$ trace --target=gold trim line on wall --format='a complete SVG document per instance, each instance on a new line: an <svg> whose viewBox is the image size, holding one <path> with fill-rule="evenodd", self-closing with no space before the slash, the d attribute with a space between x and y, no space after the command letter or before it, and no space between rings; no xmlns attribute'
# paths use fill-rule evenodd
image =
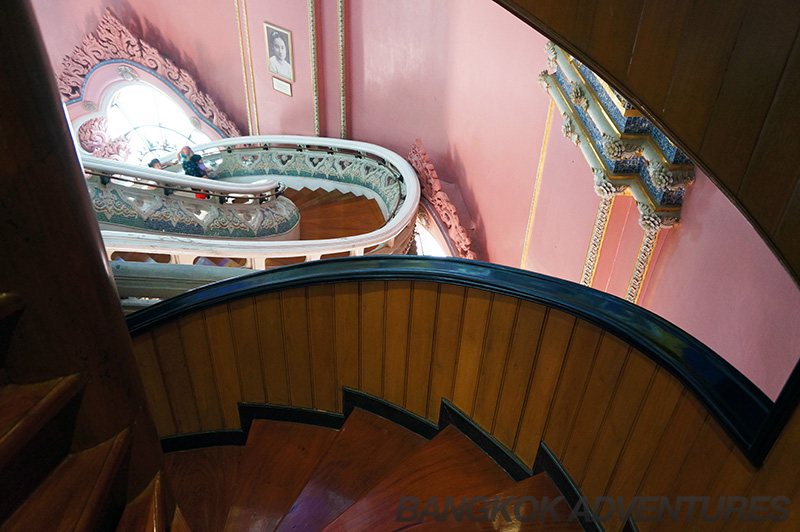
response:
<svg viewBox="0 0 800 532"><path fill-rule="evenodd" d="M247 52L248 50L248 60L250 68L250 79L252 94L253 104L254 122L255 134L260 136L260 127L258 115L257 104L256 85L254 77L254 73L252 55L252 51L247 13L247 0L242 0L244 20L245 33Z"/></svg>
<svg viewBox="0 0 800 532"><path fill-rule="evenodd" d="M239 0L234 0L235 8L235 12L239 41L240 53L242 68L243 81L245 92L245 98L248 126L248 131L250 135L254 134L250 105L251 105L250 95L245 56L244 43L242 32L242 26L239 7Z"/></svg>
<svg viewBox="0 0 800 532"><path fill-rule="evenodd" d="M539 191L542 178L543 168L548 146L549 139L551 128L554 103L551 97L549 104L539 163L537 170L536 178L528 223L526 231L520 269L525 269L530 242L532 235L532 231L535 213L539 195Z"/></svg>
<svg viewBox="0 0 800 532"><path fill-rule="evenodd" d="M316 13L315 0L308 0L309 39L311 62L312 89L314 112L314 129L316 137L321 135L320 122L319 94L317 60L317 46L316 23Z"/></svg>
<svg viewBox="0 0 800 532"><path fill-rule="evenodd" d="M345 18L345 0L338 0L338 35L339 57L339 72L340 88L339 92L340 98L340 139L347 139L347 125L346 102L346 75Z"/></svg>

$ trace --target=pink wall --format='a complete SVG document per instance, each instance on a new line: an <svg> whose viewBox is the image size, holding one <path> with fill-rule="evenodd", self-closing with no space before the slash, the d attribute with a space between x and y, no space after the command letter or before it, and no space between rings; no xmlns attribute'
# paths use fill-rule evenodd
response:
<svg viewBox="0 0 800 532"><path fill-rule="evenodd" d="M732 363L774 400L798 360L800 340L800 292L756 232L728 200L704 175L700 174L686 197L681 224L666 239L645 291L640 298L640 304L689 332Z"/></svg>
<svg viewBox="0 0 800 532"><path fill-rule="evenodd" d="M593 190L593 175L579 149L561 134L562 119L554 106L552 121L533 223L533 232L529 245L526 269L579 283L592 234L593 227L600 199ZM532 146L531 153L536 150Z"/></svg>

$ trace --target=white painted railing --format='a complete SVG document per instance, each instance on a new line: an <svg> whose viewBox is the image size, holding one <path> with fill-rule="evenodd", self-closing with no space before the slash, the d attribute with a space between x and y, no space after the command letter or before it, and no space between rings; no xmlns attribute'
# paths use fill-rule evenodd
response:
<svg viewBox="0 0 800 532"><path fill-rule="evenodd" d="M376 165L384 169L382 183L385 188L397 187L395 205L384 205L389 217L383 226L371 232L355 236L321 240L268 240L212 238L162 233L152 233L122 230L103 230L102 234L109 258L114 251L170 255L173 263L191 264L199 257L245 258L252 269L264 269L266 259L302 257L304 261L316 260L327 255L344 253L352 255L403 253L413 230L420 194L419 184L414 170L401 156L382 147L367 143L328 138L293 136L259 136L226 139L193 147L195 153L202 153L206 164L221 163L214 171L225 172L224 162L233 153L264 153L283 158L282 153L298 154L316 159L341 158L341 168L347 164L360 165ZM275 178L280 179L281 175L272 169L264 182L246 184L196 178L109 161L84 158L85 169L123 175L217 192L221 194L255 194ZM161 159L169 166L170 157Z"/></svg>

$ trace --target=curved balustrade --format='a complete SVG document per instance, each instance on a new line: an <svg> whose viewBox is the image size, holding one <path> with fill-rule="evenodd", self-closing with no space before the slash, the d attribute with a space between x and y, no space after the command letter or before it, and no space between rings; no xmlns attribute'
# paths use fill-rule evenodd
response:
<svg viewBox="0 0 800 532"><path fill-rule="evenodd" d="M341 386L363 390L435 422L441 398L448 399L530 466L543 440L586 496L630 497L636 495L677 497L688 487L707 486L712 495L726 495L766 481L797 453L791 436L780 441L761 470L747 464L742 453L758 466L775 441L769 425L785 404L773 404L732 366L680 329L644 309L614 297L569 282L510 268L464 260L399 257L367 257L305 264L220 282L160 303L128 317L138 365L160 437L239 428L238 402L254 402L341 411Z"/></svg>
<svg viewBox="0 0 800 532"><path fill-rule="evenodd" d="M195 146L194 151L204 156L204 161L218 176L213 180L191 178L174 174L181 169L177 162L177 154L164 158L165 170L161 171L86 157L84 163L87 169L98 173L124 175L143 180L157 181L165 187L181 186L206 190L224 196L245 194L265 200L280 190L274 178L284 180L299 179L313 188L320 183L347 191L360 191L375 198L386 218L386 223L374 231L357 236L320 240L294 240L291 233L273 240L245 240L222 234L195 236L186 234L150 233L114 229L103 231L103 238L109 255L115 251L132 251L171 255L176 263L192 263L196 257L235 257L248 259L251 267L261 269L265 267L265 260L300 256L306 261L315 260L327 255L344 253L351 255L404 253L412 233L420 193L416 175L410 165L400 156L384 148L366 143L314 137L290 136L260 136L231 138ZM201 205L192 204L190 211L207 217ZM255 223L250 219L241 224L243 231ZM279 205L284 198L279 198L272 204ZM204 236L216 236L212 242ZM150 192L156 198L158 192Z"/></svg>

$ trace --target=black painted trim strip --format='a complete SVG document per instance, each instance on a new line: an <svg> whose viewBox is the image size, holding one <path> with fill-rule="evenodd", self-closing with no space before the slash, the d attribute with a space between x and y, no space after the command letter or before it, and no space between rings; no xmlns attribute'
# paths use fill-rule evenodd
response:
<svg viewBox="0 0 800 532"><path fill-rule="evenodd" d="M253 420L269 420L304 424L336 429L340 429L344 423L346 417L340 413L323 411L305 408L279 405L239 402L238 407L242 430L248 435Z"/></svg>
<svg viewBox="0 0 800 532"><path fill-rule="evenodd" d="M245 445L247 436L246 433L240 430L219 430L217 431L212 431L178 435L161 438L161 442L162 452L166 453L218 446L241 446Z"/></svg>
<svg viewBox="0 0 800 532"><path fill-rule="evenodd" d="M542 440L541 442L534 463L533 470L533 474L546 473L564 497L571 509L574 510L583 496L578 488L566 471L563 466ZM591 513L591 505L587 505L581 511L576 513L576 519L581 525L583 529L588 532L604 532L603 528L595 518L586 519L580 514Z"/></svg>
<svg viewBox="0 0 800 532"><path fill-rule="evenodd" d="M413 432L429 440L439 433L439 427L428 420L385 400L355 389L343 387L343 408L345 418L349 416L354 408L359 408L384 418Z"/></svg>
<svg viewBox="0 0 800 532"><path fill-rule="evenodd" d="M443 429L448 425L452 425L460 431L482 450L516 482L529 478L533 473L513 452L509 450L453 404L448 400L443 398L440 408L439 421L439 428Z"/></svg>
<svg viewBox="0 0 800 532"><path fill-rule="evenodd" d="M252 274L212 284L164 301L128 316L129 331L134 336L181 317L216 305L271 292L319 284L373 280L404 280L437 282L475 288L530 301L566 312L592 323L627 342L666 369L695 395L754 464L759 466L799 399L796 394L775 407L765 394L720 356L685 332L649 311L613 296L566 281L513 268L467 260L400 256L380 256L322 260ZM767 417L774 425L764 430Z"/></svg>

